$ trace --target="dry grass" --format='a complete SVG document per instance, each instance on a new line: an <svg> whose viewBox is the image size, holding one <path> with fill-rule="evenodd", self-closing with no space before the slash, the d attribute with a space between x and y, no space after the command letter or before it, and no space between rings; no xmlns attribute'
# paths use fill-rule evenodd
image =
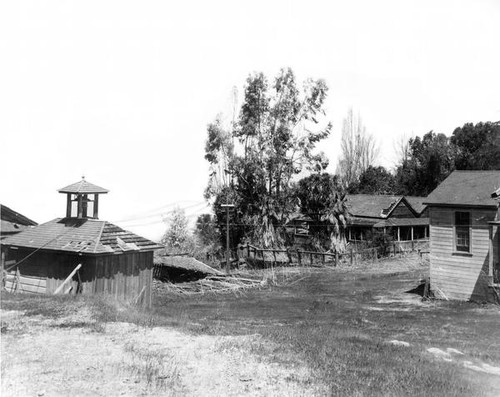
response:
<svg viewBox="0 0 500 397"><path fill-rule="evenodd" d="M168 351L155 351L147 349L139 348L130 343L125 346L125 352L128 353L120 365L116 365L118 373L126 372L132 376L139 382L145 380L147 386L149 390L156 393L159 392L163 395L175 395L181 391L183 387L177 362L174 355Z"/></svg>
<svg viewBox="0 0 500 397"><path fill-rule="evenodd" d="M428 275L425 260L414 256L381 261L347 265L332 269L308 269L283 283L260 290L247 290L243 296L221 296L215 295L199 297L158 296L155 311L160 319L183 319L176 325L192 332L216 335L259 334L259 338L248 346L253 352L285 365L292 366L305 361L317 375L317 381L325 381L329 386L331 395L451 395L455 396L500 395L500 378L484 373L474 372L464 367L465 360L472 360L500 367L499 307L469 303L434 301L422 302L417 296L405 293ZM463 352L465 356L450 363L436 358L426 350L431 347L454 348ZM394 339L409 342L409 347L395 346L387 342Z"/></svg>
<svg viewBox="0 0 500 397"><path fill-rule="evenodd" d="M242 339L221 339L215 350L223 353L236 351L247 352L287 368L298 368L305 363L311 371L303 374L291 373L289 381L304 385L326 384L328 395L353 396L425 396L429 395L458 396L500 396L500 376L474 371L466 366L466 361L479 365L483 363L500 367L500 312L497 306L458 302L432 301L422 302L417 296L405 293L428 275L426 266L418 258L410 257L372 263L359 263L331 269L317 269L277 268L246 273L245 277L268 280L257 288L243 289L237 293L178 294L167 290L157 290L153 309L149 313L100 297L83 297L64 300L58 297L35 297L3 295L2 308L12 310L24 310L28 316L44 316L52 318L68 318L69 313L89 307L92 313L89 320L61 323L60 327L94 327L97 331L109 322L124 321L147 327L168 326L199 335L246 336ZM116 368L146 383L151 393L162 393L183 388L178 376L179 364L167 353L131 345L126 348L129 358ZM464 353L448 362L427 352L430 347L443 349L452 348ZM409 342L409 346L394 346L390 340Z"/></svg>

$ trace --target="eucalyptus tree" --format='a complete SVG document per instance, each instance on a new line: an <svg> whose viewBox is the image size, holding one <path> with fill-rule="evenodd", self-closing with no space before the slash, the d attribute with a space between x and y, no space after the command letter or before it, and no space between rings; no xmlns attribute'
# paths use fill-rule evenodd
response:
<svg viewBox="0 0 500 397"><path fill-rule="evenodd" d="M305 169L321 169L326 167L327 161L324 155L315 153L316 144L327 137L331 130L331 123L325 121L324 105L328 90L326 83L322 80L307 79L300 87L293 72L290 68L281 70L271 84L263 73L254 73L247 78L243 99L238 118L226 129L221 128L221 124L216 122L209 125L205 156L213 170L224 164L224 174L228 176L224 186L216 186L211 179L206 192L207 197L218 197L217 203L221 202L221 195L235 202L237 222L244 225L247 235L252 241L267 246L279 246L283 242L281 229L290 214L296 210L298 204L293 198L292 181L295 176Z"/></svg>

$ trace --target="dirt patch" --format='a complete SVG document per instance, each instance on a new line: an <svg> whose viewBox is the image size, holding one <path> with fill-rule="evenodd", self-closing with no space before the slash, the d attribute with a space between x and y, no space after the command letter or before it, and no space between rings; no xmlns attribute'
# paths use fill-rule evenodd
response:
<svg viewBox="0 0 500 397"><path fill-rule="evenodd" d="M97 324L84 313L57 320L35 317L25 318L21 312L1 312L7 332L2 335L1 347L2 363L2 396L21 396L32 395L47 396L174 395L316 395L322 392L316 382L313 388L311 373L307 367L286 368L276 363L270 363L249 351L251 345L261 343L259 334L247 336L225 336L189 335L164 327L147 328L125 323Z"/></svg>

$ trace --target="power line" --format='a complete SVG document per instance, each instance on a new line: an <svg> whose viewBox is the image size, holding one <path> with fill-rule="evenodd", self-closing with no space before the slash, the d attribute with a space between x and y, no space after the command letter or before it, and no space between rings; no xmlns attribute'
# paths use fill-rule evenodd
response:
<svg viewBox="0 0 500 397"><path fill-rule="evenodd" d="M194 202L194 200L183 200L185 201L176 202L172 203L146 211L117 220L112 222L127 222L137 220L141 220L161 215L166 213L170 213L175 210L171 210L166 212L161 210L168 207L177 206L180 208L179 204L185 202ZM186 207L184 209L192 208L205 203L204 201L198 201L193 204Z"/></svg>

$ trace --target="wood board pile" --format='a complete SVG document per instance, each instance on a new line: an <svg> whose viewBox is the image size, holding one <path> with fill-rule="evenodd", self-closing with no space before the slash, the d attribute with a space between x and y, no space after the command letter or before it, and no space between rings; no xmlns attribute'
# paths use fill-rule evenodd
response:
<svg viewBox="0 0 500 397"><path fill-rule="evenodd" d="M266 285L268 279L256 278L250 278L234 276L217 275L213 275L202 279L183 283L155 282L154 287L155 291L175 294L180 295L185 295L209 293L238 293L250 288L258 288Z"/></svg>

